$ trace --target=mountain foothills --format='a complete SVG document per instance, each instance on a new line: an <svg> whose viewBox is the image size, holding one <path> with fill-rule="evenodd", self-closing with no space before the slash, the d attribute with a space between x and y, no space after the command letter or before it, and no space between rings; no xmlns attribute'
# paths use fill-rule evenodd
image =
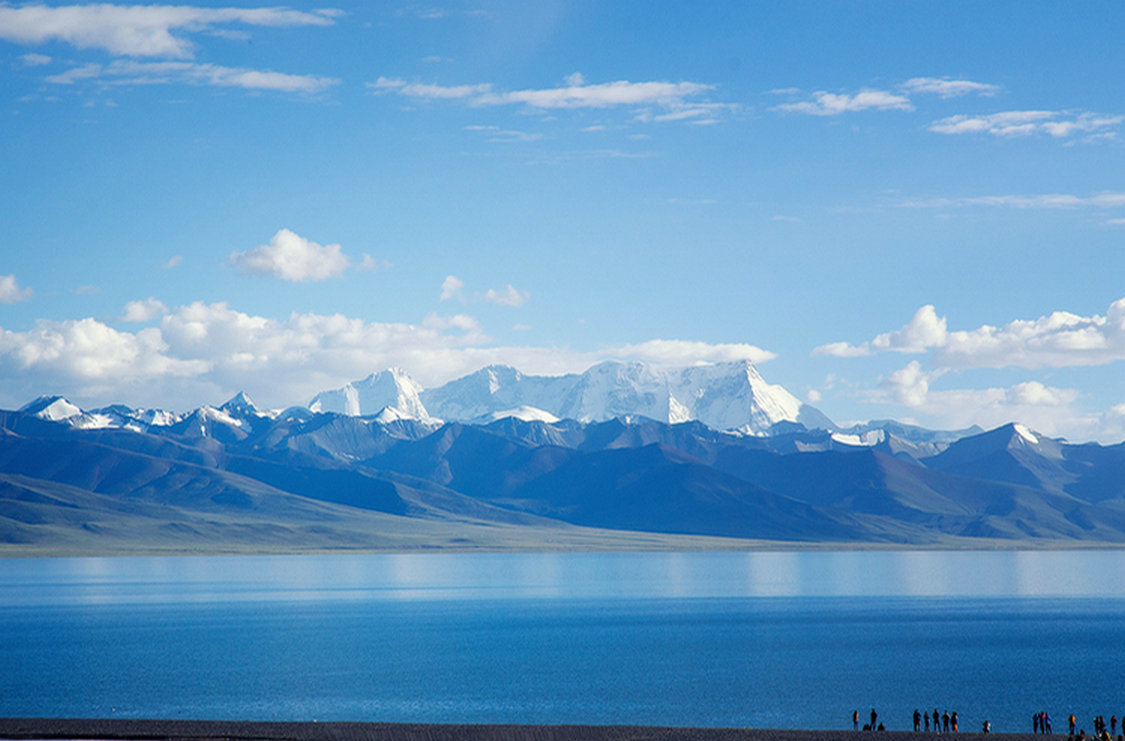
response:
<svg viewBox="0 0 1125 741"><path fill-rule="evenodd" d="M1068 444L1011 424L989 431L935 432L887 420L842 429L779 386L768 384L749 362L677 368L661 368L638 363L602 363L581 374L550 377L525 375L512 368L492 366L438 388L425 389L400 370L389 370L317 395L308 406L263 412L242 392L218 408L206 406L186 414L113 406L85 411L60 397L41 397L17 411L0 411L0 555L437 549L630 549L904 545L943 547L1125 544L1125 445Z"/></svg>

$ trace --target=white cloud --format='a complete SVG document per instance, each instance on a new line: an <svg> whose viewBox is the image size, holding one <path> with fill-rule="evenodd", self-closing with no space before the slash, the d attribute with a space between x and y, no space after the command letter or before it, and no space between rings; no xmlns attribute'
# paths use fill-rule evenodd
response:
<svg viewBox="0 0 1125 741"><path fill-rule="evenodd" d="M816 404L822 401L823 397L822 393L818 390L814 389L810 389L806 395L806 400L811 404Z"/></svg>
<svg viewBox="0 0 1125 741"><path fill-rule="evenodd" d="M519 307L527 303L530 297L529 292L518 290L509 283L505 289L498 291L494 289L490 289L485 293L483 297L485 301L499 305L513 307Z"/></svg>
<svg viewBox="0 0 1125 741"><path fill-rule="evenodd" d="M141 323L147 322L157 317L165 315L168 311L167 306L162 302L152 297L142 300L129 301L125 307L121 318L122 322Z"/></svg>
<svg viewBox="0 0 1125 741"><path fill-rule="evenodd" d="M400 79L381 77L374 83L367 83L368 87L378 93L392 92L409 97L428 99L450 100L470 98L485 94L491 90L491 85L487 84L452 86L445 86L410 83Z"/></svg>
<svg viewBox="0 0 1125 741"><path fill-rule="evenodd" d="M856 346L843 342L835 342L820 346L813 350L814 355L842 357L860 357L868 355L875 351L891 351L905 353L921 353L930 348L944 344L947 338L946 318L937 316L934 306L926 305L917 310L910 322L898 330L878 335L872 341Z"/></svg>
<svg viewBox="0 0 1125 741"><path fill-rule="evenodd" d="M11 304L28 300L32 297L34 291L30 288L20 288L18 281L14 275L8 275L4 276L0 276L0 303L7 304Z"/></svg>
<svg viewBox="0 0 1125 741"><path fill-rule="evenodd" d="M181 264L183 257L182 255L174 255L165 262L162 266L164 269L169 270L174 268Z"/></svg>
<svg viewBox="0 0 1125 741"><path fill-rule="evenodd" d="M488 136L488 140L492 142L523 142L539 140L543 138L543 133L526 132L517 130L505 129L492 125L470 125L462 128L469 131L483 132Z"/></svg>
<svg viewBox="0 0 1125 741"><path fill-rule="evenodd" d="M893 372L880 382L880 386L889 393L891 402L914 408L922 406L927 401L930 381L941 373L926 373L918 361L912 361L905 367Z"/></svg>
<svg viewBox="0 0 1125 741"><path fill-rule="evenodd" d="M96 63L85 64L45 78L48 83L70 85L87 80L98 80L106 84L121 85L186 84L310 94L321 92L339 83L339 79L309 75L298 75L262 70L186 62L138 62L127 60L118 60L104 66Z"/></svg>
<svg viewBox="0 0 1125 741"><path fill-rule="evenodd" d="M821 116L834 116L846 113L868 110L896 110L911 111L915 109L907 97L883 90L867 89L852 95L822 91L813 92L811 100L777 105L774 110Z"/></svg>
<svg viewBox="0 0 1125 741"><path fill-rule="evenodd" d="M60 6L28 5L14 7L0 4L0 39L21 44L39 44L58 41L83 49L95 48L120 56L144 57L191 58L194 47L185 34L213 31L216 27L234 24L281 27L330 25L339 11L327 10L310 13L282 8L206 8L183 6L128 6L104 4Z"/></svg>
<svg viewBox="0 0 1125 741"><path fill-rule="evenodd" d="M928 129L933 132L952 135L963 134L986 134L1005 137L1045 134L1057 138L1065 138L1077 134L1107 133L1118 126L1125 118L1121 116L1107 116L1086 112L1033 110L1003 112L981 116L957 115L934 121Z"/></svg>
<svg viewBox="0 0 1125 741"><path fill-rule="evenodd" d="M871 346L877 350L889 350L906 353L918 353L932 347L944 344L947 337L947 326L945 317L937 317L934 305L925 305L917 310L910 322L899 330L879 335L871 341Z"/></svg>
<svg viewBox="0 0 1125 741"><path fill-rule="evenodd" d="M961 389L931 391L931 382L946 373L942 369L926 372L918 361L911 361L908 365L890 374L879 382L880 390L868 395L868 401L899 405L942 420L947 427L966 427L976 423L987 428L1013 421L1027 422L1029 417L1040 418L1033 410L1037 408L1047 408L1057 415L1059 408L1070 406L1077 398L1077 391L1049 387L1037 381L1023 382L1008 388Z"/></svg>
<svg viewBox="0 0 1125 741"><path fill-rule="evenodd" d="M20 56L19 58L22 64L27 67L32 67L43 66L49 64L53 61L51 56L35 53L29 53Z"/></svg>
<svg viewBox="0 0 1125 741"><path fill-rule="evenodd" d="M872 403L894 405L929 418L921 423L943 428L960 428L975 424L988 428L1017 420L1048 435L1117 442L1125 436L1125 417L1112 411L1098 414L1078 410L1078 391L1046 385L1040 380L1026 380L1009 387L934 389L936 379L959 372L989 368L1057 368L1108 364L1125 359L1125 297L1110 305L1105 315L1082 316L1058 311L1032 320L1016 320L999 327L986 325L970 330L948 330L945 317L939 317L932 306L922 306L904 327L855 346L841 341L817 348L813 353L840 357L868 355L881 351L930 353L925 365L916 360L882 378L877 389L859 394Z"/></svg>
<svg viewBox="0 0 1125 741"><path fill-rule="evenodd" d="M948 98L971 94L986 96L993 96L1001 89L997 85L975 82L967 80L957 80L946 78L938 78L920 77L911 79L900 85L900 89L913 93L927 93L936 94L943 98Z"/></svg>
<svg viewBox="0 0 1125 741"><path fill-rule="evenodd" d="M839 341L819 346L813 349L812 354L816 355L838 357L860 357L867 356L871 354L869 343L864 343L860 345L852 345L846 342Z"/></svg>
<svg viewBox="0 0 1125 741"><path fill-rule="evenodd" d="M1110 305L1105 316L1094 315L1086 317L1060 311L1032 320L1015 320L999 328L985 325L973 330L950 332L947 341L935 350L933 362L946 367L959 368L1001 367L1014 366L1029 368L1099 365L1125 359L1125 298Z"/></svg>
<svg viewBox="0 0 1125 741"><path fill-rule="evenodd" d="M439 300L444 301L454 299L464 302L463 294L464 282L452 275L448 275L442 282Z"/></svg>
<svg viewBox="0 0 1125 741"><path fill-rule="evenodd" d="M171 358L159 330L146 329L134 334L118 331L92 318L59 322L42 320L31 330L23 333L0 330L0 372L9 377L29 376L41 383L60 383L71 386L76 382L111 381L124 391L126 384L151 377L189 375L207 371L208 365L205 361Z"/></svg>
<svg viewBox="0 0 1125 741"><path fill-rule="evenodd" d="M489 83L449 86L408 82L398 78L379 77L367 86L376 93L393 93L412 98L428 100L461 100L475 106L521 105L539 110L624 107L658 107L666 112L658 115L641 113L642 120L674 120L712 118L723 112L734 110L737 106L699 101L698 97L715 90L713 85L690 82L666 82L660 81L632 82L624 80L590 85L579 73L569 75L563 87L509 91L497 90Z"/></svg>
<svg viewBox="0 0 1125 741"><path fill-rule="evenodd" d="M340 244L322 245L302 237L283 227L275 234L268 245L261 245L251 250L230 254L229 263L245 275L258 275L269 276L293 282L318 281L340 276L351 266L351 260L343 253Z"/></svg>
<svg viewBox="0 0 1125 741"><path fill-rule="evenodd" d="M1015 320L1001 327L986 325L970 330L947 331L945 317L938 317L932 305L920 307L909 323L899 330L879 335L871 341L857 346L842 341L815 348L814 354L841 357L864 356L876 351L890 351L916 353L932 350L930 362L936 367L958 369L1015 367L1032 368L1101 365L1125 359L1125 297L1110 305L1105 316L1095 315L1086 317L1060 311L1031 320Z"/></svg>
<svg viewBox="0 0 1125 741"><path fill-rule="evenodd" d="M387 261L374 258L369 253L364 253L361 258L360 262L355 267L354 269L365 272L377 272L392 268L393 264Z"/></svg>
<svg viewBox="0 0 1125 741"><path fill-rule="evenodd" d="M294 313L280 320L238 312L227 304L198 302L168 310L155 325L133 333L117 330L93 318L64 322L42 321L26 333L0 329L0 401L16 405L45 392L64 393L78 403L94 406L116 402L184 409L220 401L241 388L269 407L307 402L315 394L388 367L403 367L426 386L437 385L490 364L510 364L532 374L577 373L604 359L628 357L680 364L746 358L761 362L773 354L749 345L710 345L706 343L661 340L586 353L556 347L494 346L476 319L463 313L450 316L431 315L418 324L368 322L347 316Z"/></svg>
<svg viewBox="0 0 1125 741"><path fill-rule="evenodd" d="M976 425L988 429L1012 422L1019 422L1045 435L1080 440L1097 440L1115 444L1125 438L1125 404L1119 404L1104 412L1096 413L1083 412L1075 406L1080 399L1080 393L1073 389L1053 387L1037 381L1025 381L1009 387L965 388L934 390L930 384L945 371L925 372L916 360L883 379L878 390L866 394L867 402L894 405L926 418L924 423L937 428L958 429Z"/></svg>
<svg viewBox="0 0 1125 741"><path fill-rule="evenodd" d="M1125 206L1125 192L1105 192L1088 196L1061 193L1022 195L1015 194L986 196L948 198L914 199L905 201L898 205L908 208L945 208L978 207L982 206L1024 209L1116 208Z"/></svg>
<svg viewBox="0 0 1125 741"><path fill-rule="evenodd" d="M671 365L691 365L704 363L725 362L748 360L755 363L763 363L775 358L776 354L753 345L744 343L724 343L714 344L695 341L654 339L643 343L624 345L608 348L602 354L608 358L624 358Z"/></svg>

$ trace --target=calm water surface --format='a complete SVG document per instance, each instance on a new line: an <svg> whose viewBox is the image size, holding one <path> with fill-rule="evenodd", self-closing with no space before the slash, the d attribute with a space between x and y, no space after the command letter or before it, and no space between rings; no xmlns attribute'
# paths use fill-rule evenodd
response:
<svg viewBox="0 0 1125 741"><path fill-rule="evenodd" d="M1088 729L1093 715L1125 715L1125 552L875 553L402 555L77 559L12 559L0 561L0 715L458 722L595 723L831 728L850 726L850 710L877 708L890 729L906 729L914 708L959 710L963 730L976 730L986 717L997 731L1029 731L1032 711L1048 709L1058 730L1072 711Z"/></svg>

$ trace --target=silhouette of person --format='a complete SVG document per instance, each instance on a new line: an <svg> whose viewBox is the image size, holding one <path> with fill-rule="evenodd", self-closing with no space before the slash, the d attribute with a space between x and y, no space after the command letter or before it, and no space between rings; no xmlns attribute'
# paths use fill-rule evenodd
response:
<svg viewBox="0 0 1125 741"><path fill-rule="evenodd" d="M873 707L870 713L870 725L872 730L876 730L877 712Z"/></svg>
<svg viewBox="0 0 1125 741"><path fill-rule="evenodd" d="M914 732L919 732L921 729L921 713L916 707L913 712L913 728Z"/></svg>
<svg viewBox="0 0 1125 741"><path fill-rule="evenodd" d="M859 730L859 714L857 709L855 709L852 714L853 726L853 730Z"/></svg>

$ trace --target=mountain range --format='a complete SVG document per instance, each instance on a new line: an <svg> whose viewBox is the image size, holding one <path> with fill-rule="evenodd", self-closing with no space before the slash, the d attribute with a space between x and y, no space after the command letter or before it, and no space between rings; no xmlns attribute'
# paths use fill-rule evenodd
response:
<svg viewBox="0 0 1125 741"><path fill-rule="evenodd" d="M637 363L604 363L582 374L545 378L494 365L435 389L424 389L400 370L389 370L317 395L308 405L263 412L242 392L218 407L207 406L182 414L117 405L86 411L60 397L41 397L17 411L0 412L0 554L459 549L719 548L811 544L960 547L1125 543L1125 445L1074 444L1045 437L1018 424L941 433L886 420L840 429L821 413L763 378L749 362L665 369Z"/></svg>

